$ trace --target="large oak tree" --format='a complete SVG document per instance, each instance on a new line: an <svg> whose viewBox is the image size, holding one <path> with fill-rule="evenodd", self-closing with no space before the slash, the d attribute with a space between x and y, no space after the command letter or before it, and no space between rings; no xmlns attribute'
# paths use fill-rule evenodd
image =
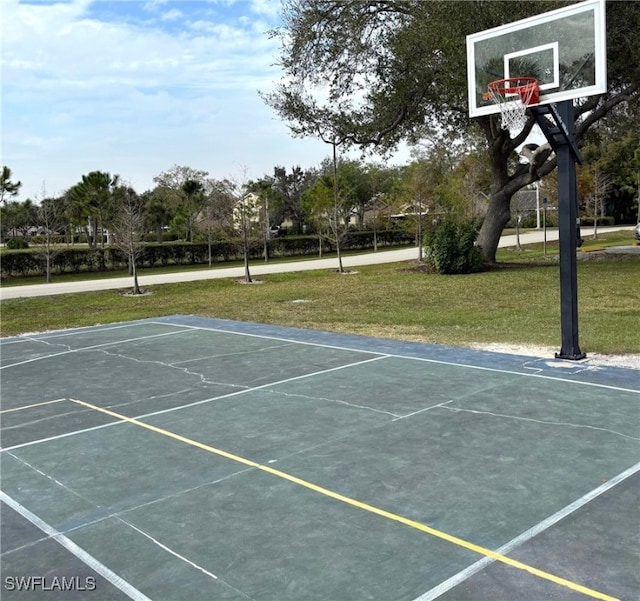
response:
<svg viewBox="0 0 640 601"><path fill-rule="evenodd" d="M534 124L532 117L517 137L511 138L509 132L500 128L496 116L487 116L469 121L467 104L466 35L557 8L573 2L450 1L392 0L284 0L283 26L274 32L282 41L280 59L285 75L273 93L265 95L265 99L289 125L295 135L339 138L343 144L384 152L395 149L399 143L447 133L460 137L475 129L483 134L491 167L492 182L489 206L478 240L486 260L494 261L499 238L510 216L510 202L515 192L555 170L555 156L545 145L527 165L513 160L514 153L528 137ZM638 103L640 84L640 46L637 42L637 33L640 29L640 2L607 2L608 93L576 102L576 141L580 144L589 128L622 103Z"/></svg>

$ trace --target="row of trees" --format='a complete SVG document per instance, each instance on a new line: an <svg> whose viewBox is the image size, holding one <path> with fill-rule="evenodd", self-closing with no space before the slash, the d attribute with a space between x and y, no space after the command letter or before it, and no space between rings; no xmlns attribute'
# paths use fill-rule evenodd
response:
<svg viewBox="0 0 640 601"><path fill-rule="evenodd" d="M316 233L322 237L336 237L340 226L373 229L389 227L390 216L405 216L404 222L416 230L417 241L422 238L420 227L434 216L453 213L460 219L482 220L487 210L493 183L490 163L477 145L436 145L416 147L414 160L406 166L394 167L354 160L328 158L319 166L307 169L275 167L273 173L256 180L212 179L206 171L176 165L154 177L155 188L139 194L117 175L96 171L87 174L60 196L50 198L44 188L38 198L16 201L22 183L13 181L11 169L2 166L1 195L2 239L31 236L48 230L64 235L67 243L74 243L81 234L91 247L104 246L119 217L124 196L135 196L145 219L139 232L161 243L168 231L173 238L190 241L223 238L241 234L268 239L276 228L285 224L289 234ZM578 169L579 194L584 216L610 215L618 222L631 222L635 218L640 170L640 132L637 127L628 127L627 115L619 110L593 127L583 147L586 164ZM557 189L553 172L541 182L541 194L554 204ZM514 154L510 159L515 168L528 164L530 156Z"/></svg>

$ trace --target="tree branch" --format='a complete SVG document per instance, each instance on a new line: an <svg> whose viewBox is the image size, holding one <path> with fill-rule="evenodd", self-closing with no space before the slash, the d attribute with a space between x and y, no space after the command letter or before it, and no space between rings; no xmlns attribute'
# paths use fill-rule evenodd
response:
<svg viewBox="0 0 640 601"><path fill-rule="evenodd" d="M576 124L575 133L576 141L580 142L590 127L595 123L601 119L615 107L623 102L630 102L635 97L639 96L640 83L634 83L622 91L613 95L610 93L606 95L594 97L582 105L576 112L578 116L587 115L584 119Z"/></svg>

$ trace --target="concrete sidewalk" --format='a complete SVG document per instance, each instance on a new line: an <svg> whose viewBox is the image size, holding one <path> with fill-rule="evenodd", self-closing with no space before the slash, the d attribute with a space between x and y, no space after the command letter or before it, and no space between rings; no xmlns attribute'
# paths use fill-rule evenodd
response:
<svg viewBox="0 0 640 601"><path fill-rule="evenodd" d="M0 300L112 289L126 289L132 286L132 277L115 278L61 283L41 284L0 288ZM204 269L195 271L178 271L174 273L154 274L139 277L139 283L141 287L161 284L224 278L244 278L244 267ZM276 273L338 268L337 259L333 258L289 262L285 263L269 264L253 262L250 266L251 276L257 276ZM418 258L418 249L414 247L404 249L342 257L343 267L355 267L363 265L379 264L414 260ZM521 244L529 244L543 241L544 231L530 231L520 235ZM502 248L516 245L516 235L508 235L501 238L499 245ZM630 229L633 226L615 227L599 228L600 233ZM558 240L558 230L547 230L546 235L549 242ZM582 234L589 235L585 227Z"/></svg>

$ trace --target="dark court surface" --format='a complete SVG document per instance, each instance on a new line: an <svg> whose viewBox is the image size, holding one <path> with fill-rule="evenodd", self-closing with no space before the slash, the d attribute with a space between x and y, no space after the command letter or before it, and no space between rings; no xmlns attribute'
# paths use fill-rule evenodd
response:
<svg viewBox="0 0 640 601"><path fill-rule="evenodd" d="M307 600L401 600L640 599L639 502L640 498L640 371L561 361L185 316L163 318L0 340L2 388L2 599Z"/></svg>

